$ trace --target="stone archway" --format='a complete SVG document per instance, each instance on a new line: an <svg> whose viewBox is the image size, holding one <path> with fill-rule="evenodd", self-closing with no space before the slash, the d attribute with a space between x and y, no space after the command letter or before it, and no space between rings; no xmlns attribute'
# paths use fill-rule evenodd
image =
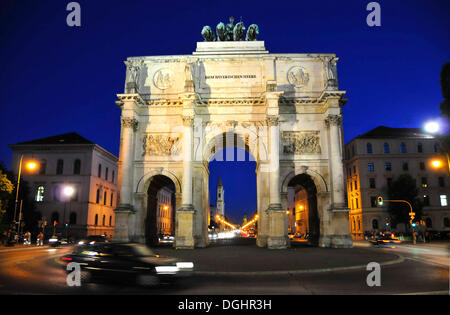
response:
<svg viewBox="0 0 450 315"><path fill-rule="evenodd" d="M175 195L176 191L176 185L169 177L162 175L155 175L148 179L146 197L146 215L144 221L144 227L145 243L152 246L159 245L158 239L160 235L167 234L173 235L175 232L175 219L176 199Z"/></svg>

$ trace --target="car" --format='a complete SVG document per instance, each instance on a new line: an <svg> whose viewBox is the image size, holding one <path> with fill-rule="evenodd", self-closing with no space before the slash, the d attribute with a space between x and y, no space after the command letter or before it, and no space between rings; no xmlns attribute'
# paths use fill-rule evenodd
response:
<svg viewBox="0 0 450 315"><path fill-rule="evenodd" d="M78 241L78 245L82 245L92 243L90 244L99 243L109 242L109 241L105 235L91 235L89 236L88 236L84 239L82 239Z"/></svg>
<svg viewBox="0 0 450 315"><path fill-rule="evenodd" d="M385 232L380 235L377 236L373 239L369 241L374 245L391 244L400 244L402 241L396 237L394 233L389 232Z"/></svg>
<svg viewBox="0 0 450 315"><path fill-rule="evenodd" d="M158 243L161 244L172 244L174 241L175 237L173 235L167 234L161 234L159 235L158 236Z"/></svg>
<svg viewBox="0 0 450 315"><path fill-rule="evenodd" d="M48 243L49 245L53 247L58 247L62 245L66 245L70 243L69 242L68 239L62 237L57 235L53 235L49 238Z"/></svg>
<svg viewBox="0 0 450 315"><path fill-rule="evenodd" d="M108 281L135 284L146 286L152 286L164 283L172 283L181 277L185 277L192 274L194 266L193 262L186 262L170 257L164 257L154 253L150 248L143 244L133 243L119 243L109 242L105 243L84 244L76 246L71 254L65 255L61 257L61 261L66 265L73 262L79 264L80 270L80 277L82 284L87 282ZM69 269L68 273L72 271Z"/></svg>

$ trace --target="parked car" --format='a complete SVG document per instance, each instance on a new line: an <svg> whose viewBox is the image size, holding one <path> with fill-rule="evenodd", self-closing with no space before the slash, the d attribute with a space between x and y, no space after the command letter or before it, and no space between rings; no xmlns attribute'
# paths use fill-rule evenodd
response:
<svg viewBox="0 0 450 315"><path fill-rule="evenodd" d="M82 245L76 246L72 253L61 257L62 262L67 263L75 262L80 264L80 273L81 282L111 281L123 283L132 283L140 285L156 285L162 283L172 283L180 277L189 276L193 271L194 264L191 262L185 262L169 257L164 257L156 254L148 247L142 244L128 243L99 243Z"/></svg>
<svg viewBox="0 0 450 315"><path fill-rule="evenodd" d="M158 240L159 244L170 244L174 242L174 236L169 234L162 234L158 235Z"/></svg>

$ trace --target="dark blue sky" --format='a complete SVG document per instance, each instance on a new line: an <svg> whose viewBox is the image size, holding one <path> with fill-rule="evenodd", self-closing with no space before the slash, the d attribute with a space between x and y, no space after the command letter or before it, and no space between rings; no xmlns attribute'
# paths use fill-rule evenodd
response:
<svg viewBox="0 0 450 315"><path fill-rule="evenodd" d="M381 27L369 27L366 23L368 0L264 1L143 1L134 0L122 1L80 0L82 13L81 28L71 28L66 25L66 6L70 0L2 0L0 6L0 56L1 60L0 83L1 101L0 160L10 167L11 152L7 144L74 131L119 155L120 112L115 103L117 93L123 92L125 69L123 62L128 56L190 54L195 50L196 42L202 40L200 32L204 25L215 25L220 21L227 22L229 16L241 17L246 25L257 23L260 28L260 39L265 41L266 49L273 53L336 53L339 58L338 73L340 88L347 91L348 102L344 109L344 132L346 141L379 125L395 127L420 127L426 119L439 115L439 104L442 98L439 82L439 74L443 63L450 60L449 20L450 0L389 0L377 1L381 6ZM234 197L239 201L243 197L238 194Z"/></svg>

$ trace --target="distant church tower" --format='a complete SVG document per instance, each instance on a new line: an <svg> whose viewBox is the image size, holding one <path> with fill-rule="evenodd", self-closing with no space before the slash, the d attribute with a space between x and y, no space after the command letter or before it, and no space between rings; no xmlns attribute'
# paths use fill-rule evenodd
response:
<svg viewBox="0 0 450 315"><path fill-rule="evenodd" d="M217 191L217 197L216 202L217 214L218 214L223 217L224 217L225 213L224 191L224 187L223 187L221 178L219 176L219 178L216 189Z"/></svg>

